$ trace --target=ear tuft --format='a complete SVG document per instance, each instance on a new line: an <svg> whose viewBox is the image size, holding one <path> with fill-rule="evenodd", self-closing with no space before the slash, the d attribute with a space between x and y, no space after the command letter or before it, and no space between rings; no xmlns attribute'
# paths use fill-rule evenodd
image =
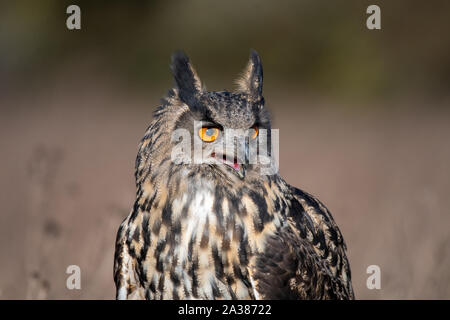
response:
<svg viewBox="0 0 450 320"><path fill-rule="evenodd" d="M201 82L187 55L181 51L177 51L172 55L172 59L171 68L174 78L177 89L178 87L179 97L182 101L189 105L195 104L195 99L203 90Z"/></svg>
<svg viewBox="0 0 450 320"><path fill-rule="evenodd" d="M260 58L258 54L255 50L251 50L250 55L249 61L240 78L236 81L238 86L238 91L243 92L248 94L251 100L256 101L262 99L263 77L263 71L261 62Z"/></svg>

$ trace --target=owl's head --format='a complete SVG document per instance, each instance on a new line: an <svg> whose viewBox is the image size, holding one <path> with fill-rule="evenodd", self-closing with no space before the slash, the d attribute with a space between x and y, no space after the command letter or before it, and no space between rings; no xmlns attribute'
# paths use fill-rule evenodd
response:
<svg viewBox="0 0 450 320"><path fill-rule="evenodd" d="M268 160L271 155L271 132L269 115L265 107L262 93L263 83L263 72L260 57L255 51L251 51L249 62L237 82L238 88L234 92L222 91L207 91L190 61L188 57L182 52L176 52L172 57L172 70L175 82L175 88L169 92L169 96L162 107L155 113L157 126L149 130L157 130L164 126L166 132L171 135L170 140L162 144L166 150L163 154L171 153L171 169L174 164L193 172L237 182L261 175L262 171L268 166ZM156 143L144 143L149 155L142 157L138 156L138 160L152 158L152 154L161 154L147 149ZM159 167L159 163L167 163L166 161L153 158L157 163L152 164L151 168ZM146 136L162 136L155 131Z"/></svg>
<svg viewBox="0 0 450 320"><path fill-rule="evenodd" d="M264 104L264 99L262 94L263 82L263 71L261 61L257 52L252 49L248 64L237 82L238 86L236 92L220 91L206 91L189 58L182 52L176 52L172 58L172 70L179 100L188 107L188 111L182 114L177 120L175 129L187 130L191 134L193 144L191 158L194 164L203 164L212 169L233 174L242 179L248 174L260 167L259 156L262 151L261 146L270 142L270 119Z"/></svg>

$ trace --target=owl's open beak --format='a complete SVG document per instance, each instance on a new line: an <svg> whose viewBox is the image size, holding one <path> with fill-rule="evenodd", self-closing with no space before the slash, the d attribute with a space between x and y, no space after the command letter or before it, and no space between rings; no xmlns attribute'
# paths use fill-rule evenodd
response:
<svg viewBox="0 0 450 320"><path fill-rule="evenodd" d="M224 154L211 153L211 157L213 158L217 161L224 164L228 168L235 174L240 178L243 179L245 176L245 159L239 159L236 157L231 157ZM234 159L231 161L229 160Z"/></svg>

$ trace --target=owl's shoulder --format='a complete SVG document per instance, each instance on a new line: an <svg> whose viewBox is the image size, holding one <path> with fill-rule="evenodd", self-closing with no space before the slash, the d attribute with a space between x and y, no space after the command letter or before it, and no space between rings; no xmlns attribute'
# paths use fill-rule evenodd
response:
<svg viewBox="0 0 450 320"><path fill-rule="evenodd" d="M353 290L351 286L349 265L346 255L346 247L341 233L328 209L315 197L295 187L288 186L285 195L290 200L286 213L287 223L278 228L275 233L267 238L265 250L257 259L257 271L255 275L260 293L263 296L274 299L338 298L345 299L353 298Z"/></svg>
<svg viewBox="0 0 450 320"><path fill-rule="evenodd" d="M333 288L333 292L337 297L350 298L354 298L351 282L351 273L348 260L346 253L347 248L342 234L331 213L325 205L316 197L298 188L290 186L292 197L291 206L289 210L289 219L291 219L294 231L298 236L296 239L310 248L310 253L314 258L319 269L331 278L331 284Z"/></svg>

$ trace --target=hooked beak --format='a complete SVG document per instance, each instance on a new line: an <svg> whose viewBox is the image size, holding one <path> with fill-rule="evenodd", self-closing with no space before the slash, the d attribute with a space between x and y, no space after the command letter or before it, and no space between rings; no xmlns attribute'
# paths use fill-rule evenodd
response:
<svg viewBox="0 0 450 320"><path fill-rule="evenodd" d="M213 152L211 155L212 159L213 158L217 161L223 164L241 179L245 178L247 164L248 162L248 147L246 143L244 159L242 159L236 156L231 156L224 154L220 154Z"/></svg>

